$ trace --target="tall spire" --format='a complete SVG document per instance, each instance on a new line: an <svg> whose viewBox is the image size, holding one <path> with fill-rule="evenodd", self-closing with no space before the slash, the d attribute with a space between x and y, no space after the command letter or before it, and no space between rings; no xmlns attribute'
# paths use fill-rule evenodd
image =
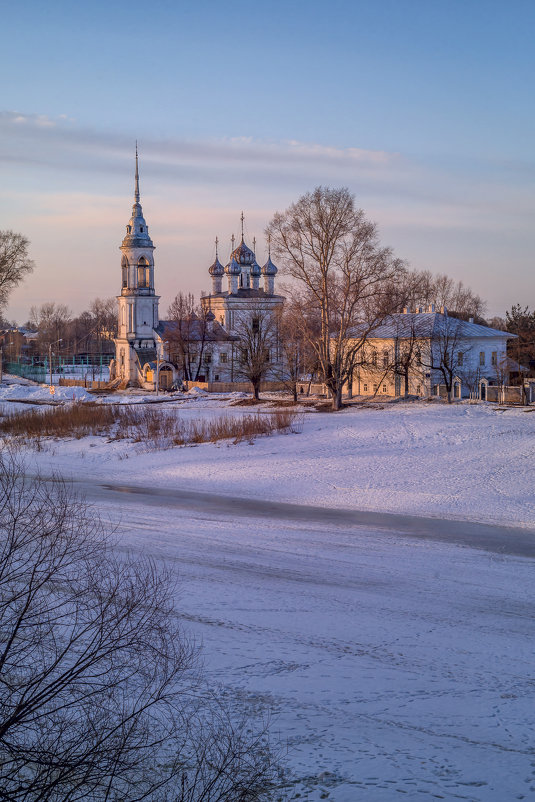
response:
<svg viewBox="0 0 535 802"><path fill-rule="evenodd" d="M137 139L136 141L136 159L135 182L135 202L140 203L139 181L138 160L138 152Z"/></svg>

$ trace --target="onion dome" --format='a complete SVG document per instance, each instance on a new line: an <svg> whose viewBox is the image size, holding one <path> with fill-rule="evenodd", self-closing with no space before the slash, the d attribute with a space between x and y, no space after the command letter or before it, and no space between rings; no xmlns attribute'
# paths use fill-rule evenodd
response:
<svg viewBox="0 0 535 802"><path fill-rule="evenodd" d="M233 254L230 261L223 270L229 275L233 275L237 276L241 275L241 267L234 257L234 254Z"/></svg>
<svg viewBox="0 0 535 802"><path fill-rule="evenodd" d="M272 261L270 255L265 265L261 269L262 275L267 276L273 276L277 274L278 270Z"/></svg>
<svg viewBox="0 0 535 802"><path fill-rule="evenodd" d="M246 245L242 235L242 239L240 245L235 249L231 255L231 259L233 259L240 265L252 265L255 261L255 255L253 251Z"/></svg>
<svg viewBox="0 0 535 802"><path fill-rule="evenodd" d="M216 256L214 263L210 266L208 271L211 276L217 276L215 277L223 276L225 269Z"/></svg>
<svg viewBox="0 0 535 802"><path fill-rule="evenodd" d="M260 277L261 273L261 267L260 267L255 258L255 260L252 265L250 271L250 275L253 277Z"/></svg>

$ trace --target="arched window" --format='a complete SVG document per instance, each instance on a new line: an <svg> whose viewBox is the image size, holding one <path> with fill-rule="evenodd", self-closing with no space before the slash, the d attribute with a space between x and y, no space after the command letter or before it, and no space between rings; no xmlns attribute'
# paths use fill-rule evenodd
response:
<svg viewBox="0 0 535 802"><path fill-rule="evenodd" d="M141 257L138 262L137 271L137 284L138 288L149 288L150 284L150 268L148 260L144 257Z"/></svg>
<svg viewBox="0 0 535 802"><path fill-rule="evenodd" d="M387 349L384 349L383 352L382 356L383 360L383 367L388 367L389 363L389 353Z"/></svg>
<svg viewBox="0 0 535 802"><path fill-rule="evenodd" d="M129 265L126 256L123 256L122 263L122 287L127 289L128 285L128 271Z"/></svg>

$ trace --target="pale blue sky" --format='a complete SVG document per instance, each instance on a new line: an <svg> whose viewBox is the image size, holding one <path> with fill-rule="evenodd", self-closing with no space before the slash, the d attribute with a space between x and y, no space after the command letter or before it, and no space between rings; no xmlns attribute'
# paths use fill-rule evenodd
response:
<svg viewBox="0 0 535 802"><path fill-rule="evenodd" d="M14 295L9 314L22 321L32 303L58 299L79 312L92 297L115 295L119 286L118 250L131 207L133 141L140 139L143 205L155 244L162 313L175 291L209 289L205 268L211 262L215 235L227 243L244 208L249 236L260 236L271 215L319 183L350 186L359 203L380 226L383 241L415 267L443 271L462 279L489 300L489 314L496 314L517 301L535 306L533 274L534 232L534 2L399 0L264 3L164 2L22 3L3 5L0 71L4 77L0 121L0 227L22 231L30 238L37 271Z"/></svg>

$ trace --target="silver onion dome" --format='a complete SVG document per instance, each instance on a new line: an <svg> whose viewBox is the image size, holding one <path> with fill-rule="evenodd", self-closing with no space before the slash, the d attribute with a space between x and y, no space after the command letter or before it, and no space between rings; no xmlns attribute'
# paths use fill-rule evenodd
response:
<svg viewBox="0 0 535 802"><path fill-rule="evenodd" d="M217 257L214 262L209 268L209 274L212 276L223 276L225 269Z"/></svg>
<svg viewBox="0 0 535 802"><path fill-rule="evenodd" d="M270 255L265 265L261 269L262 275L267 276L273 276L277 274L278 270L272 261Z"/></svg>

